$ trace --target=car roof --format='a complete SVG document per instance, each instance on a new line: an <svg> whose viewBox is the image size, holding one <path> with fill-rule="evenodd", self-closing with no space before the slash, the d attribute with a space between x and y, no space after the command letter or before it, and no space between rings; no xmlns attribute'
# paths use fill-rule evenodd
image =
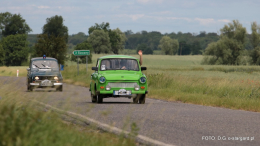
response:
<svg viewBox="0 0 260 146"><path fill-rule="evenodd" d="M35 60L56 60L57 62L57 59L50 57L46 57L46 59L43 59L43 57L36 57L31 59L32 61Z"/></svg>
<svg viewBox="0 0 260 146"><path fill-rule="evenodd" d="M114 58L123 58L134 59L138 59L136 58L131 56L125 55L106 55L108 56L103 56L97 59L101 59Z"/></svg>

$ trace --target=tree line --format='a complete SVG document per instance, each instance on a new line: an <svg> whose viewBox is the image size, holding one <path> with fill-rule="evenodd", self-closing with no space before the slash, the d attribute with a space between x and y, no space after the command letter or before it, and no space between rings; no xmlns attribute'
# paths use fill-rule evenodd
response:
<svg viewBox="0 0 260 146"><path fill-rule="evenodd" d="M46 24L43 25L41 34L27 34L32 31L32 30L20 14L12 14L8 12L0 13L0 65L16 65L18 66L29 60L29 58L44 55L56 58L63 65L66 59L76 61L76 57L70 53L74 50L90 50L91 54L88 58L88 62L92 62L92 53L112 53L117 54L124 49L138 50L142 50L144 54L153 54L153 50L160 50L167 55L193 55L204 54L203 64L230 64L235 65L248 64L260 64L260 29L256 22L252 22L252 34L248 34L245 28L236 20L226 25L220 30L220 34L214 33L207 33L202 30L199 34L191 33L174 32L162 34L156 31L149 32L145 31L134 33L130 30L123 32L118 28L114 29L110 29L110 25L108 22L99 24L96 23L88 29L88 36L84 32L80 32L77 34L69 35L67 26L64 25L62 16L56 15L46 19ZM80 57L81 62L86 62L86 57Z"/></svg>

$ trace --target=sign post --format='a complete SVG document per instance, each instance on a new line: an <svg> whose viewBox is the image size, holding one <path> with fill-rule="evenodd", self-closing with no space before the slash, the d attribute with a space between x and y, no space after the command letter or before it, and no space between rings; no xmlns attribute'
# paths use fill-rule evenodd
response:
<svg viewBox="0 0 260 146"><path fill-rule="evenodd" d="M79 76L79 58L78 57L81 56L86 56L86 73L87 71L88 57L89 54L90 56L90 50L74 50L73 53L73 55L77 56L77 66L78 74Z"/></svg>

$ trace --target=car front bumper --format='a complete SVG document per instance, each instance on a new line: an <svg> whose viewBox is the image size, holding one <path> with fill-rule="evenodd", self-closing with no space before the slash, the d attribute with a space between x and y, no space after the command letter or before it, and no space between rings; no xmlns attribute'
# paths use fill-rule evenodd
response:
<svg viewBox="0 0 260 146"><path fill-rule="evenodd" d="M97 91L98 96L100 94L113 94L113 90L109 90L111 91ZM148 94L148 91L137 91L133 90L135 91L131 91L131 94Z"/></svg>
<svg viewBox="0 0 260 146"><path fill-rule="evenodd" d="M52 87L61 86L64 84L62 83L53 83L53 85L51 86L41 86L40 83L30 83L30 87L31 86L38 88L47 87Z"/></svg>

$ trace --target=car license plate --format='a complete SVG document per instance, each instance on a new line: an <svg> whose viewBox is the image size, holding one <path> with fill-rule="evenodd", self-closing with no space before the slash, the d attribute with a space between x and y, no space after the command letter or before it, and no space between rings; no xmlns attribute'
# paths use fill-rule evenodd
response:
<svg viewBox="0 0 260 146"><path fill-rule="evenodd" d="M41 86L52 86L52 85L51 81L47 80L45 80L41 82Z"/></svg>
<svg viewBox="0 0 260 146"><path fill-rule="evenodd" d="M114 90L113 93L113 95L131 95L131 91L125 90L126 89L121 89L117 91Z"/></svg>

